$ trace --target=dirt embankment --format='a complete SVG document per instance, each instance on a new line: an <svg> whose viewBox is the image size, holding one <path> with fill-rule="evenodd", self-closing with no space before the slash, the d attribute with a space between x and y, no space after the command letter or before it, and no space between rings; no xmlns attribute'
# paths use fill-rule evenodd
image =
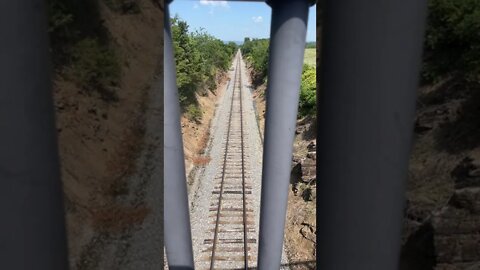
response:
<svg viewBox="0 0 480 270"><path fill-rule="evenodd" d="M163 14L159 6L150 1L137 1L140 11L133 14L122 14L111 10L100 1L100 10L102 21L119 56L122 75L115 91L118 96L118 101L106 101L95 91L84 91L60 72L54 76L54 95L62 176L64 191L69 250L71 269L91 269L86 264L88 253L92 251L91 239L98 233L115 235L136 224L141 224L149 213L149 209L141 204L128 206L118 204L118 197L131 195L129 176L135 172L135 161L141 152L145 130L145 113L147 101L155 74L161 72L158 68L158 64L163 54L162 30L163 26Z"/></svg>
<svg viewBox="0 0 480 270"><path fill-rule="evenodd" d="M285 232L285 244L287 255L291 269L316 269L316 249L315 245L316 241L316 194L315 189L316 181L315 162L316 158L315 145L316 132L315 119L307 117L297 121L297 125L292 162L291 184L288 196L288 203ZM263 138L265 119L265 111L266 105L265 98L266 84L261 84L254 89L253 95L255 103L257 118L262 136Z"/></svg>
<svg viewBox="0 0 480 270"><path fill-rule="evenodd" d="M181 120L182 131L185 161L186 172L189 184L192 184L191 172L197 167L206 165L210 160L209 156L204 155L205 148L206 148L210 139L210 124L214 116L220 98L223 94L228 78L226 74L222 73L217 75L217 89L214 91L198 91L206 93L203 95L196 94L196 98L199 107L202 112L202 116L199 121L191 120L185 115L182 115Z"/></svg>

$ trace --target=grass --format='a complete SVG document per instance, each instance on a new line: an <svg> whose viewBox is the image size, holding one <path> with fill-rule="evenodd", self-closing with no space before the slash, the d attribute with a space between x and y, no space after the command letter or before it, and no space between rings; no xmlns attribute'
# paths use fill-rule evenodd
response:
<svg viewBox="0 0 480 270"><path fill-rule="evenodd" d="M86 90L91 91L97 91L105 101L117 101L118 99L117 93L113 90L115 86L117 86L121 76L121 71L120 62L117 53L110 47L101 45L97 39L87 38L82 40L73 47L72 51L73 67L72 65L73 76L79 85Z"/></svg>
<svg viewBox="0 0 480 270"><path fill-rule="evenodd" d="M188 119L192 121L194 121L198 123L202 120L203 113L200 108L199 105L193 104L189 104L185 110L185 114Z"/></svg>
<svg viewBox="0 0 480 270"><path fill-rule="evenodd" d="M304 63L308 65L310 65L316 67L316 48L309 48L305 49L304 59Z"/></svg>

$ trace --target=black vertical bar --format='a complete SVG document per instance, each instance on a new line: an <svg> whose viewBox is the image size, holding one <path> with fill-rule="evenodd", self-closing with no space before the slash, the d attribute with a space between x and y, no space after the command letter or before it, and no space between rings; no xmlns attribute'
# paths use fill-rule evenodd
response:
<svg viewBox="0 0 480 270"><path fill-rule="evenodd" d="M66 236L57 144L51 86L51 73L48 49L47 22L44 0L0 1L0 38L1 42L0 59L0 213L1 217L0 228L0 269L20 269L59 270L68 268Z"/></svg>
<svg viewBox="0 0 480 270"><path fill-rule="evenodd" d="M426 14L427 1L409 0L404 1L386 0L361 1L355 0L326 0L323 35L319 116L319 131L318 154L319 170L317 174L319 181L317 199L319 203L318 241L319 269L326 270L373 270L398 269L405 187L412 137L416 95L419 73Z"/></svg>

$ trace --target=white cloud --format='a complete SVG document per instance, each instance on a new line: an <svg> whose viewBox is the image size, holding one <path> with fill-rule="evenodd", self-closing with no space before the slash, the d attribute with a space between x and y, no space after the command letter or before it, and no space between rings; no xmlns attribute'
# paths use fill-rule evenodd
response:
<svg viewBox="0 0 480 270"><path fill-rule="evenodd" d="M203 5L218 6L225 7L229 7L228 2L226 1L209 0L208 0L200 0L200 4Z"/></svg>
<svg viewBox="0 0 480 270"><path fill-rule="evenodd" d="M263 21L263 17L262 16L254 17L256 16L252 17L253 22L258 23L264 22Z"/></svg>
<svg viewBox="0 0 480 270"><path fill-rule="evenodd" d="M200 5L205 6L210 8L208 14L213 15L216 8L220 7L225 9L229 9L230 7L227 1L213 0L200 0Z"/></svg>

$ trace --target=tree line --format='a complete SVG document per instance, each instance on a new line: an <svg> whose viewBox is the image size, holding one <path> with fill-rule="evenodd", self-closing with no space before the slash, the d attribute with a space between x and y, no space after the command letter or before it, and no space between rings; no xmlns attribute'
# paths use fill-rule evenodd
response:
<svg viewBox="0 0 480 270"><path fill-rule="evenodd" d="M447 78L451 78L471 88L480 89L480 65L480 0L428 0L428 7L429 11L425 38L421 72L422 84L431 84ZM268 68L268 39L254 39L246 38L242 47L242 52L252 67L254 74L257 78L253 81L260 84L265 82ZM302 77L299 112L299 116L315 114L315 86L316 74L314 67L304 66ZM306 48L311 48L314 44L307 44Z"/></svg>
<svg viewBox="0 0 480 270"><path fill-rule="evenodd" d="M205 95L208 90L215 92L217 75L228 70L232 62L234 53L237 49L237 45L233 42L226 43L210 35L203 29L190 31L187 22L176 16L171 21L171 28L174 50L176 66L177 84L180 102L182 107L190 119L198 121L201 117L201 113L196 101L196 94Z"/></svg>
<svg viewBox="0 0 480 270"><path fill-rule="evenodd" d="M467 83L478 83L480 75L480 1L476 0L429 0L429 11L424 50L422 77L424 83L432 83L446 77L452 77L463 81Z"/></svg>
<svg viewBox="0 0 480 270"><path fill-rule="evenodd" d="M253 82L257 86L260 84L265 83L267 79L268 67L269 45L269 39L255 39L245 38L241 48L243 56L252 69ZM300 96L298 112L298 117L313 116L316 114L316 67L305 64L303 67L300 89ZM309 45L305 47L311 47L311 43Z"/></svg>

